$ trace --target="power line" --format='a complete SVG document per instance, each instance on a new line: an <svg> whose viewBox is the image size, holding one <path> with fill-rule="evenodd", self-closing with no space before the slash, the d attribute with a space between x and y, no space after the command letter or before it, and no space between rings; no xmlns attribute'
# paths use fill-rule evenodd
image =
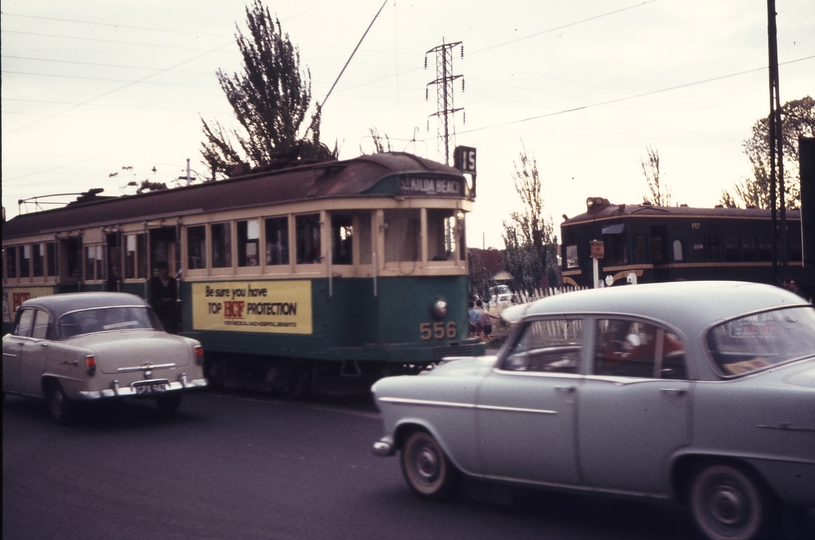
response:
<svg viewBox="0 0 815 540"><path fill-rule="evenodd" d="M3 34L12 34L27 35L39 37L47 37L95 42L142 46L167 48L198 51L202 51L206 49L179 46L140 42L132 42L128 41L93 38L74 36L69 36L54 34L41 33L10 30L4 30Z"/></svg>
<svg viewBox="0 0 815 540"><path fill-rule="evenodd" d="M35 61L53 63L94 66L97 67L109 67L125 69L154 70L158 68L152 67L148 67L128 65L90 62L83 62L79 61L29 57L13 55L0 55L0 58L15 60ZM178 73L190 74L211 75L211 72L184 70L172 70L173 72Z"/></svg>
<svg viewBox="0 0 815 540"><path fill-rule="evenodd" d="M2 70L2 74L23 75L46 77L63 78L86 80L102 81L113 82L125 82L130 83L137 82L127 79L119 79L99 77L92 77L76 75L50 74L19 71ZM144 84L167 86L174 86L200 88L209 88L212 86L206 85L198 85L179 83L170 83L150 81L139 81Z"/></svg>
<svg viewBox="0 0 815 540"><path fill-rule="evenodd" d="M135 26L112 23L108 23L51 17L19 14L6 12L2 15L6 17L10 16L15 17L64 22L68 22L78 24L82 24L131 29L181 34L188 35L217 37L222 39L228 36L212 34L208 34L178 30L163 29L159 28Z"/></svg>

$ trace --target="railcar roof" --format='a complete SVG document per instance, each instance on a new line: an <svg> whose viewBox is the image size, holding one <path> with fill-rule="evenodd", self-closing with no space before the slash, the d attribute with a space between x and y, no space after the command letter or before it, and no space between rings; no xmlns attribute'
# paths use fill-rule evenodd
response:
<svg viewBox="0 0 815 540"><path fill-rule="evenodd" d="M138 296L126 293L106 292L83 292L52 295L34 298L27 301L22 305L39 307L48 310L56 319L65 313L76 310L126 305L133 306L148 306L146 302Z"/></svg>
<svg viewBox="0 0 815 540"><path fill-rule="evenodd" d="M577 215L562 222L561 226L568 226L586 222L619 218L654 217L675 218L689 217L708 218L735 218L770 219L771 215L769 210L750 208L751 209L717 207L713 208L706 208L683 206L660 206L648 204L618 204L608 203L596 209ZM800 210L787 210L787 219L800 219Z"/></svg>
<svg viewBox="0 0 815 540"><path fill-rule="evenodd" d="M112 198L45 211L18 215L2 225L4 239L51 232L84 228L89 226L174 217L191 214L329 197L362 196L384 178L398 174L415 173L462 177L461 172L452 167L407 153L379 153L342 161L330 161L275 171L251 174L225 180L137 195Z"/></svg>
<svg viewBox="0 0 815 540"><path fill-rule="evenodd" d="M712 324L747 313L778 307L797 305L811 306L798 296L781 288L763 284L727 281L689 281L612 287L567 293L542 299L530 305L526 311L525 316L561 313L612 313L638 315L663 321L692 334L696 334Z"/></svg>

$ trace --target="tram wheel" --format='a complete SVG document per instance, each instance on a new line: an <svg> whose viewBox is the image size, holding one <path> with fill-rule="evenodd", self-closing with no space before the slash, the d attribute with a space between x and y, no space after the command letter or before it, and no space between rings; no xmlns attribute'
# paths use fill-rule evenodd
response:
<svg viewBox="0 0 815 540"><path fill-rule="evenodd" d="M307 398L311 393L311 380L309 367L297 363L293 363L287 368L283 377L281 393L285 399L292 400L299 400Z"/></svg>

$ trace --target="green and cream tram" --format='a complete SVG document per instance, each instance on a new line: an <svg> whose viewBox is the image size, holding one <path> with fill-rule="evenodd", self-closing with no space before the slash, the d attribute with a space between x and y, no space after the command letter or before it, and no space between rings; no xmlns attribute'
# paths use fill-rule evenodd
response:
<svg viewBox="0 0 815 540"><path fill-rule="evenodd" d="M110 198L91 196L62 208L19 215L3 224L3 266L4 324L12 321L16 306L29 297L76 291L117 290L150 298L150 279L163 262L178 279L178 309L181 333L200 340L205 348L207 375L216 382L246 387L276 389L293 394L323 380L367 380L389 372L415 369L449 356L483 353L484 345L469 336L466 301L468 272L464 238L465 215L474 203L466 179L457 169L404 153L384 153L251 174L227 180L133 196Z"/></svg>

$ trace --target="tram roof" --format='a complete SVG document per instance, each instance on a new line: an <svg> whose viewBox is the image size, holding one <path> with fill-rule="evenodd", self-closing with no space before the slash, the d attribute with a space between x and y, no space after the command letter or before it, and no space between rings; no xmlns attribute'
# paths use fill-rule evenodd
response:
<svg viewBox="0 0 815 540"><path fill-rule="evenodd" d="M614 204L605 199L595 198L590 198L587 205L588 211L562 222L561 227L596 221L613 220L623 218L728 218L753 219L771 219L771 214L770 210L751 208L746 209L718 207L708 208L690 207L686 205L678 206L659 206L646 203L638 204ZM787 219L800 219L800 210L786 210Z"/></svg>
<svg viewBox="0 0 815 540"><path fill-rule="evenodd" d="M3 224L3 238L7 239L31 235L146 220L152 220L234 209L325 198L400 195L399 177L430 179L457 179L460 183L457 194L445 193L446 197L468 197L467 187L461 172L452 167L403 152L368 154L350 160L330 161L267 172L259 172L224 180L136 195L100 199L84 203L73 203L61 208L18 215ZM408 196L422 194L412 191Z"/></svg>

